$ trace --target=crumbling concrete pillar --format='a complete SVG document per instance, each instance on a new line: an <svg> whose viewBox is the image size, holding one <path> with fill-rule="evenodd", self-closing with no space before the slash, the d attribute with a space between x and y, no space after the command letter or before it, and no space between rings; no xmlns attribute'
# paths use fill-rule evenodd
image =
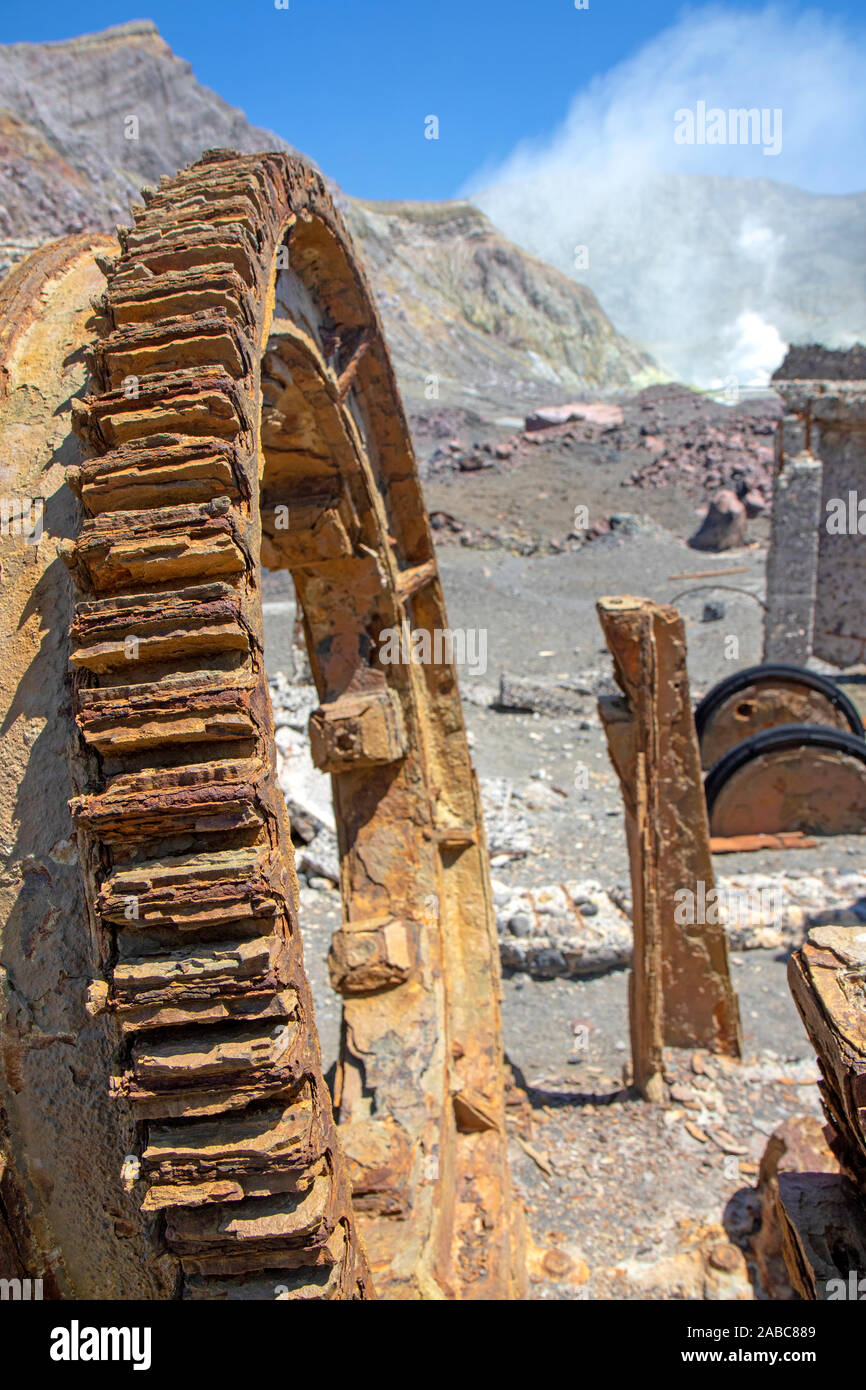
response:
<svg viewBox="0 0 866 1390"><path fill-rule="evenodd" d="M630 983L630 1021L635 1084L647 1100L662 1099L663 1046L703 1046L721 1054L740 1055L739 1011L729 977L727 944L717 907L697 739L690 704L683 623L675 609L630 596L601 598L597 608L623 698L609 697L598 702L612 761L622 784L631 870L634 930L633 968Z"/></svg>
<svg viewBox="0 0 866 1390"><path fill-rule="evenodd" d="M848 378L849 370L863 371L860 363L852 364L849 353L832 354L826 370L839 373L839 379L814 380L798 379L773 382L788 406L782 447L792 463L802 461L804 450L821 468L821 497L817 520L817 560L815 568L813 633L807 653L844 668L866 659L866 488L863 481L866 470L866 380ZM808 572L816 544L808 539L808 517L814 514L811 493L819 485L814 475L808 484L803 476L797 482L804 501L795 508L781 497L782 516L774 521L768 584L771 605L767 626L769 644L774 594L788 593L796 600L791 614L804 611L812 582ZM774 640L764 651L777 660L781 650ZM802 641L785 651L802 651ZM784 659L804 659L799 654Z"/></svg>
<svg viewBox="0 0 866 1390"><path fill-rule="evenodd" d="M780 432L780 464L774 483L771 541L767 564L764 661L805 665L812 651L821 512L822 464L809 453L802 450L803 436L802 422L797 418L788 416Z"/></svg>

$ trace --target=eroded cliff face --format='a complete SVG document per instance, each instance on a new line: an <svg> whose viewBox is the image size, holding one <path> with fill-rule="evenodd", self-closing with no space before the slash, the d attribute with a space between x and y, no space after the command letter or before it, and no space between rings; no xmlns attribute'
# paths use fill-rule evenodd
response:
<svg viewBox="0 0 866 1390"><path fill-rule="evenodd" d="M490 419L586 392L637 388L658 377L650 358L616 331L592 292L505 240L479 211L466 203L368 203L344 197L332 188L361 250L378 299L402 389L410 410L440 405L466 407ZM206 148L228 147L244 152L291 149L279 136L251 125L243 114L197 81L188 63L175 56L151 22L136 22L61 43L0 45L0 273L47 239L88 229L109 231L130 221L130 206L141 188L197 159Z"/></svg>
<svg viewBox="0 0 866 1390"><path fill-rule="evenodd" d="M555 401L582 391L597 393L640 387L660 378L650 357L616 331L592 291L507 241L478 209L467 203L379 203L350 200L344 210L375 285L393 351L401 368L401 386L410 408L425 408L438 399L489 414L519 415L538 401Z"/></svg>
<svg viewBox="0 0 866 1390"><path fill-rule="evenodd" d="M175 57L152 23L140 20L99 33L52 44L13 44L0 47L0 266L4 243L23 238L45 239L90 228L112 231L115 223L130 221L129 206L144 183L153 183L199 156L207 147L231 147L243 152L291 148L274 134L251 126L243 114L194 78L189 63Z"/></svg>

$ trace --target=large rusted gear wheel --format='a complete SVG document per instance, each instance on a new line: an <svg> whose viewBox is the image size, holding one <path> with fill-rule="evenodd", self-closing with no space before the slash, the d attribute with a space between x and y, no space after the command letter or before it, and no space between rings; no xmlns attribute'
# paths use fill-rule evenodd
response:
<svg viewBox="0 0 866 1390"><path fill-rule="evenodd" d="M695 708L695 722L700 744L702 768L708 769L740 742L760 732L787 724L815 724L843 730L862 738L864 729L856 708L848 697L832 680L808 669L781 663L772 663L750 667L732 674L710 689Z"/></svg>
<svg viewBox="0 0 866 1390"><path fill-rule="evenodd" d="M138 1263L159 1263L162 1290L204 1297L361 1297L371 1290L355 1229L361 1226L378 1294L393 1297L510 1297L521 1290L520 1213L511 1201L506 1152L497 944L477 786L471 768L451 653L432 637L448 628L409 436L377 313L323 179L298 159L216 152L145 195L96 304L89 396L73 413L88 455L67 471L87 517L65 556L82 594L71 627L75 719L81 736L81 793L72 800L98 969L88 996L93 1017L114 1016L122 1039L114 1092L127 1137L126 1185L150 1217ZM332 979L346 999L337 1098L344 1163L322 1074L297 925L297 892L287 818L273 768L273 723L262 656L261 565L292 571L321 703L310 724L315 761L333 775L344 921L331 950ZM383 634L398 632L410 648L427 633L434 660L383 663Z"/></svg>

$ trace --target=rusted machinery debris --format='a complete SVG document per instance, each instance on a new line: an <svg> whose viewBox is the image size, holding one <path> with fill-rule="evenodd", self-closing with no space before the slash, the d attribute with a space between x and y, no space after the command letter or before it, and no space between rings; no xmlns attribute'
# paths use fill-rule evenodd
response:
<svg viewBox="0 0 866 1390"><path fill-rule="evenodd" d="M634 954L629 996L635 1085L648 1100L662 1099L663 1046L702 1046L734 1057L740 1054L739 1010L731 985L724 928L716 914L699 910L711 898L714 882L697 741L689 696L683 623L675 609L631 596L601 598L597 608L623 698L609 697L598 702L612 760L622 786L632 879ZM692 913L678 911L687 902L676 895L691 894Z"/></svg>
<svg viewBox="0 0 866 1390"><path fill-rule="evenodd" d="M841 688L828 678L805 668L779 663L751 667L738 671L711 688L695 708L695 720L700 746L702 767L708 770L735 746L751 736L785 724L818 724L863 736L863 725L856 708Z"/></svg>
<svg viewBox="0 0 866 1390"><path fill-rule="evenodd" d="M772 1142L766 1159L780 1168L768 1196L776 1211L765 1209L761 1250L780 1245L791 1284L800 1297L808 1299L860 1299L859 1283L866 1265L866 1015L864 989L866 978L866 934L861 927L822 926L812 929L804 946L794 953L789 964L789 979L793 995L818 1058L822 1078L819 1087L827 1122L822 1135L817 1135L815 1121L798 1120L785 1164L776 1165Z"/></svg>
<svg viewBox="0 0 866 1390"><path fill-rule="evenodd" d="M506 1150L498 953L481 816L450 652L425 665L380 660L387 632L446 630L447 622L411 444L375 306L321 176L295 157L215 152L145 194L119 245L86 236L43 249L8 278L0 302L3 443L14 446L17 489L36 488L48 455L65 557L81 596L76 605L49 552L17 560L6 625L15 628L44 585L53 585L57 612L69 614L77 752L70 768L63 743L71 712L42 709L59 804L70 794L82 872L69 852L47 877L65 882L64 931L79 972L91 972L87 1018L70 998L68 1043L90 1047L97 1076L117 1057L112 1116L98 1101L97 1148L125 1156L70 1218L37 1179L51 1130L52 1089L27 1044L38 982L28 970L5 991L3 1095L11 1176L25 1195L32 1261L53 1264L61 1296L105 1296L109 1286L152 1297L370 1297L506 1298L522 1290L521 1213L511 1197ZM261 566L292 572L321 704L310 722L313 757L333 777L344 920L331 949L332 982L345 999L334 1125L302 959L289 825L274 771L272 717L262 656ZM34 852L52 858L36 824L6 887L6 915L25 935L35 929L22 888ZM3 674L7 713L36 655L27 628ZM87 1262L88 1220L99 1207L118 1210L115 1235L99 1230L99 1260ZM14 751L22 783L45 770L25 742ZM89 391L68 416L68 396L82 396L81 347L88 346ZM56 664L42 674L45 706L62 688ZM82 1148L81 1126L64 1096L59 1117ZM14 775L4 790L3 820L13 822ZM79 494L85 518L79 529L67 483Z"/></svg>
<svg viewBox="0 0 866 1390"><path fill-rule="evenodd" d="M802 1115L786 1119L772 1134L762 1157L758 1173L757 1190L761 1199L761 1223L752 1243L759 1280L764 1293L771 1299L789 1300L796 1292L787 1268L793 1249L793 1231L779 1192L784 1192L791 1209L797 1201L797 1180L807 1173L810 1178L838 1177L839 1164L828 1143L828 1130L815 1115ZM798 1288L802 1286L801 1270L803 1262L798 1262L795 1272Z"/></svg>
<svg viewBox="0 0 866 1390"><path fill-rule="evenodd" d="M863 1012L866 1001L866 941L862 927L824 926L812 928L804 946L792 956L788 969L791 990L816 1053L823 1078L819 1084L823 1106L838 1137L849 1168L866 1178L866 1019Z"/></svg>
<svg viewBox="0 0 866 1390"><path fill-rule="evenodd" d="M39 1276L51 1297L178 1299L502 1299L524 1292L523 1226L508 1172L497 934L478 789L470 760L436 559L409 435L376 308L323 178L297 157L215 152L151 190L118 240L85 234L37 250L0 287L0 442L19 497L32 497L51 524L2 547L5 646L0 681L5 767L0 783L0 834L9 854L0 884L0 1277ZM626 595L597 605L621 694L598 706L625 803L634 925L630 1004L634 1084L648 1101L663 1100L664 1047L690 1047L739 1058L740 1027L710 846L804 845L803 832L862 828L866 820L866 744L857 712L831 682L785 665L740 671L691 712L683 623L675 609ZM866 1254L866 952L860 928L817 927L792 961L791 987L821 1062L827 1127L799 1131L769 1153L762 1171L765 1276L815 1299ZM309 721L311 758L332 780L343 914L327 962L343 1010L334 1088L326 1086L301 946L291 829L275 770L274 725L263 656L262 570L290 573L318 704ZM592 684L541 685L521 677L502 681L505 707L582 714ZM857 404L825 392L801 414L831 450ZM411 659L412 638L422 638L431 659Z"/></svg>
<svg viewBox="0 0 866 1390"><path fill-rule="evenodd" d="M810 832L825 834L861 833L866 825L866 742L855 734L821 725L785 723L739 742L718 760L706 778L705 788L712 835L726 837L761 833Z"/></svg>
<svg viewBox="0 0 866 1390"><path fill-rule="evenodd" d="M707 693L694 712L704 768L708 770L705 788L713 840L736 840L768 834L786 836L815 832L826 834L858 833L866 822L866 746L862 721L855 705L834 681L809 669L774 663L744 669L721 681Z"/></svg>

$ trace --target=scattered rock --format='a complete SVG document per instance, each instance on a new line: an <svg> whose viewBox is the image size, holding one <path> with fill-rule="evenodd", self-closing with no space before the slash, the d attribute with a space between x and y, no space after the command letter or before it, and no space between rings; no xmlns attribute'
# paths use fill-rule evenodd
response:
<svg viewBox="0 0 866 1390"><path fill-rule="evenodd" d="M555 1248L546 1251L541 1263L544 1272L554 1279L563 1280L571 1273L574 1267L574 1261L562 1251Z"/></svg>
<svg viewBox="0 0 866 1390"><path fill-rule="evenodd" d="M594 704L593 691L585 681L553 684L536 681L502 672L497 706L502 710L536 712L551 716L584 716Z"/></svg>
<svg viewBox="0 0 866 1390"><path fill-rule="evenodd" d="M296 864L298 872L310 876L326 879L335 884L339 883L339 855L336 837L329 829L321 829L309 843L296 850Z"/></svg>
<svg viewBox="0 0 866 1390"><path fill-rule="evenodd" d="M708 1129L709 1137L723 1153L734 1156L748 1155L748 1147L739 1143L724 1128L716 1127Z"/></svg>
<svg viewBox="0 0 866 1390"><path fill-rule="evenodd" d="M520 912L513 915L508 922L508 929L514 936L521 937L527 937L531 935L533 928L533 923L531 918L528 913Z"/></svg>
<svg viewBox="0 0 866 1390"><path fill-rule="evenodd" d="M745 508L748 519L753 519L766 513L768 509L768 504L764 497L756 490L750 488L741 499Z"/></svg>
<svg viewBox="0 0 866 1390"><path fill-rule="evenodd" d="M697 550L718 552L740 547L745 544L746 509L734 492L724 488L714 496L702 524L687 542L690 547Z"/></svg>
<svg viewBox="0 0 866 1390"><path fill-rule="evenodd" d="M574 420L583 420L604 427L615 427L622 424L624 419L622 407L598 402L594 403L571 403L560 406L540 409L527 416L525 422L525 431L530 432L562 425Z"/></svg>
<svg viewBox="0 0 866 1390"><path fill-rule="evenodd" d="M711 1247L708 1253L708 1262L713 1269L725 1272L733 1272L739 1268L742 1262L742 1253L729 1243L720 1243Z"/></svg>
<svg viewBox="0 0 866 1390"><path fill-rule="evenodd" d="M523 1150L532 1160L541 1171L548 1177L553 1175L554 1169L547 1154L536 1149L535 1147L518 1135L517 1142Z"/></svg>

